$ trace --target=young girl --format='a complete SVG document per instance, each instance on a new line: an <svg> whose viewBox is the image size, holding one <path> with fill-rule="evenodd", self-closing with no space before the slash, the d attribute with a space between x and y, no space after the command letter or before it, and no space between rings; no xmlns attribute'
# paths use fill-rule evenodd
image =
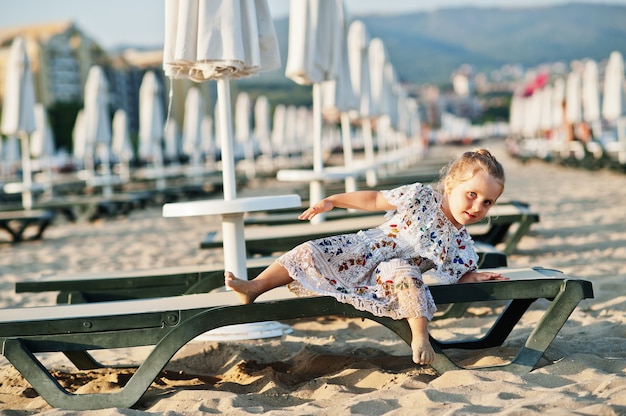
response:
<svg viewBox="0 0 626 416"><path fill-rule="evenodd" d="M391 218L377 228L314 240L301 244L280 257L256 278L250 281L239 279L229 272L225 272L225 285L235 292L243 303L251 303L261 294L271 289L287 284L289 289L297 295L326 295L378 316L386 316L396 319L407 318L412 334L412 357L415 364L431 364L436 355L429 341L427 324L437 310L434 301L422 278L424 272L432 269L434 279L443 284L506 279L498 273L476 273L478 257L473 247L473 242L465 227L483 219L504 190L504 174L502 166L487 150L480 149L464 153L449 165L439 184L440 193L428 185L417 183L386 191L360 191L329 196L304 211L298 219L308 220L335 207L350 208L373 211L393 211Z"/></svg>

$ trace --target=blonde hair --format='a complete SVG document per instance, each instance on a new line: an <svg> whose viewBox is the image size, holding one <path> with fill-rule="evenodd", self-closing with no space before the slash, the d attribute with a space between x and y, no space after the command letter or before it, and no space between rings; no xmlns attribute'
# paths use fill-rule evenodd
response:
<svg viewBox="0 0 626 416"><path fill-rule="evenodd" d="M445 193L459 184L470 179L475 175L477 171L482 170L489 175L501 183L504 189L505 176L503 167L487 149L476 149L472 151L465 152L458 158L442 169L441 176L437 188L441 193Z"/></svg>

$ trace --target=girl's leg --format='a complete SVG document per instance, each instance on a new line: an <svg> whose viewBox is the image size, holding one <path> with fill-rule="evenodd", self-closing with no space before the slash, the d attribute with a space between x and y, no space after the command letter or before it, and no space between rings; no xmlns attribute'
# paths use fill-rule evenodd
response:
<svg viewBox="0 0 626 416"><path fill-rule="evenodd" d="M238 297L243 304L248 304L253 302L261 294L277 287L285 285L293 281L284 267L277 262L274 262L253 280L247 280L239 279L230 272L225 271L225 285L236 293Z"/></svg>
<svg viewBox="0 0 626 416"><path fill-rule="evenodd" d="M435 360L435 352L430 342L427 328L428 320L423 317L419 318L407 318L412 334L411 348L413 353L413 360L416 364L423 365L429 365Z"/></svg>

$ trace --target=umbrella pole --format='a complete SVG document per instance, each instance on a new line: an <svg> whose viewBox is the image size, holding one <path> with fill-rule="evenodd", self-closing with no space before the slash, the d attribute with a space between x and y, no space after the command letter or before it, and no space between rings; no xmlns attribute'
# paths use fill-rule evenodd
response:
<svg viewBox="0 0 626 416"><path fill-rule="evenodd" d="M367 171L366 176L366 182L368 186L372 187L376 185L377 181L377 177L375 165L375 161L374 146L372 132L372 124L370 118L366 118L363 120L362 131L364 143L364 154L367 164L371 165L371 169Z"/></svg>
<svg viewBox="0 0 626 416"><path fill-rule="evenodd" d="M21 147L22 169L22 183L23 181L22 200L23 208L28 210L32 209L33 202L31 189L32 187L32 176L30 155L29 136L26 132L21 135Z"/></svg>
<svg viewBox="0 0 626 416"><path fill-rule="evenodd" d="M230 84L229 78L217 79L219 131L222 149L222 170L224 199L228 201L236 199L236 192L235 169L233 146L233 133L231 107ZM232 213L222 216L223 245L225 269L232 272L241 279L247 279L246 251L245 242L243 213Z"/></svg>
<svg viewBox="0 0 626 416"><path fill-rule="evenodd" d="M354 164L350 118L348 112L341 112L341 127L344 162L344 166L349 169L353 169ZM345 192L353 192L357 190L356 178L354 176L350 176L345 179Z"/></svg>
<svg viewBox="0 0 626 416"><path fill-rule="evenodd" d="M315 173L322 173L324 168L323 164L322 139L322 95L320 83L314 83L312 88L313 100L313 168ZM310 204L312 205L322 200L325 196L323 185L321 179L315 179L310 182ZM325 221L325 214L317 214L310 222L315 224Z"/></svg>

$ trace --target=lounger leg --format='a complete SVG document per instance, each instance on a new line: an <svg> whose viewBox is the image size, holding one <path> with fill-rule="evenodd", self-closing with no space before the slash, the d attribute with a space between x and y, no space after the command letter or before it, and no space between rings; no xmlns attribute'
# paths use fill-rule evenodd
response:
<svg viewBox="0 0 626 416"><path fill-rule="evenodd" d="M525 344L519 351L515 358L508 364L474 369L505 370L519 374L527 373L532 371L569 317L581 300L585 298L582 282L578 281L568 280L563 282L560 293L556 296L528 338ZM432 366L440 374L448 370L461 368L451 361L441 349L442 345L446 347L459 346L463 348L471 348L467 345L459 344L445 344L434 341L437 357ZM515 306L516 313L522 313L523 305ZM507 332L502 329L508 325L502 323L501 329L495 331ZM503 321L504 312L498 321ZM500 324L496 323L494 327Z"/></svg>
<svg viewBox="0 0 626 416"><path fill-rule="evenodd" d="M537 363L568 319L581 300L585 298L582 282L572 280L568 280L563 283L562 290L553 301L535 328L529 336L525 344L507 369L508 370L520 373L531 371Z"/></svg>
<svg viewBox="0 0 626 416"><path fill-rule="evenodd" d="M489 348L502 345L508 336L535 299L519 299L510 301L502 313L498 317L487 333L481 338L467 341L437 342L442 349L450 348L475 349Z"/></svg>
<svg viewBox="0 0 626 416"><path fill-rule="evenodd" d="M50 406L70 410L82 410L101 409L109 407L130 407L138 400L145 391L144 388L137 397L136 391L129 390L125 387L118 392L109 394L85 394L77 395L67 391L57 382L43 365L30 351L21 339L9 339L4 341L4 355L19 372L44 399Z"/></svg>
<svg viewBox="0 0 626 416"><path fill-rule="evenodd" d="M21 233L23 232L23 228L20 232L19 229L17 232L11 228L8 222L0 222L0 227L9 233L11 237L11 241L15 242L19 242L21 239Z"/></svg>
<svg viewBox="0 0 626 416"><path fill-rule="evenodd" d="M532 224L531 219L525 215L519 222L517 228L513 234L507 239L505 247L503 251L507 256L513 253L522 237L527 234Z"/></svg>

